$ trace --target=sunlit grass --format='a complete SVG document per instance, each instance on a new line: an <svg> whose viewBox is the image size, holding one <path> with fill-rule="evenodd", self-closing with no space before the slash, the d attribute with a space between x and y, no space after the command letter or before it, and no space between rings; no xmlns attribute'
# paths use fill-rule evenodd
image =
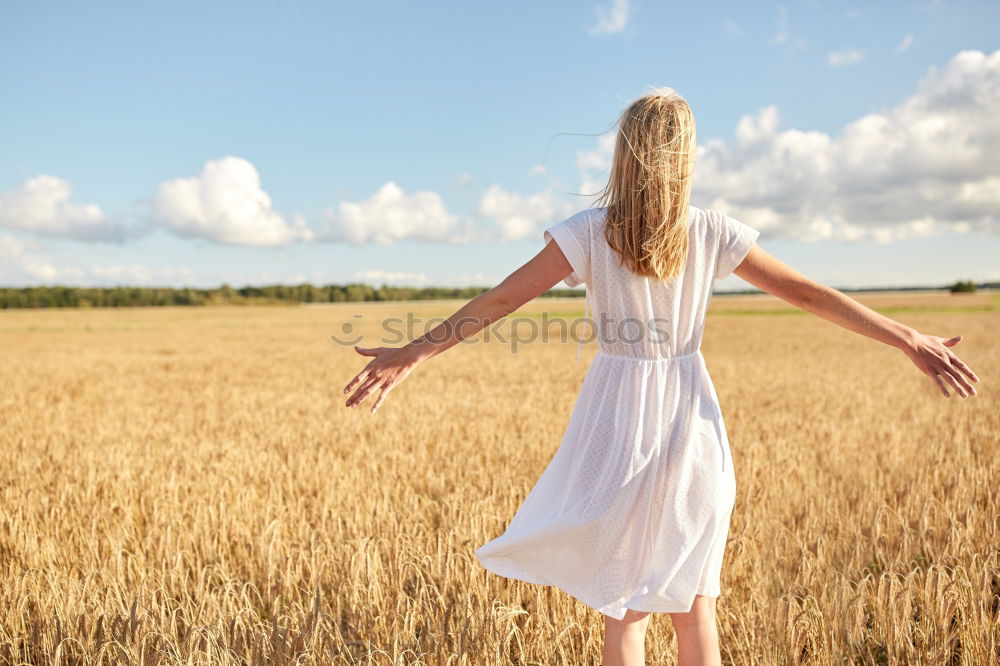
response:
<svg viewBox="0 0 1000 666"><path fill-rule="evenodd" d="M460 302L300 307L128 309L0 312L0 581L0 663L429 664L591 664L599 662L602 616L558 590L496 577L477 565L473 550L501 532L557 448L595 344L577 365L574 344L482 342L458 347L418 368L376 414L343 408L343 386L367 361L329 336L351 322L365 345L378 345L382 322L410 311L424 317L450 313ZM991 387L1000 373L1000 311L940 311L946 303L981 308L982 293L967 301L931 294L862 298L875 308L902 308L898 318L930 334L965 336L955 351L983 377L977 398L945 398L900 352L812 317L772 317L746 309L782 307L780 300L713 298L713 313L733 307L740 316L711 316L702 347L722 403L736 466L738 496L727 546L718 614L726 664L991 664L1000 652L1000 462L1000 407ZM672 664L676 641L667 616L655 615L647 642L650 664ZM519 312L575 317L580 300L537 300Z"/></svg>

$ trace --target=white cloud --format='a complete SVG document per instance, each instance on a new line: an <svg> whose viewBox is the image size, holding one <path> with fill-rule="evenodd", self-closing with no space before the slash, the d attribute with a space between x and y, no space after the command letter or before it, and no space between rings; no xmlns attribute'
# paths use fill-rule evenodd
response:
<svg viewBox="0 0 1000 666"><path fill-rule="evenodd" d="M36 282L45 282L50 283L56 280L60 275L59 269L53 265L25 252L27 245L12 235L0 235L0 276L6 280L15 279L26 279Z"/></svg>
<svg viewBox="0 0 1000 666"><path fill-rule="evenodd" d="M40 175L26 180L17 190L0 193L0 226L30 232L41 235L56 236L81 240L121 240L124 233L121 227L109 221L99 206L92 204L75 204L70 202L71 188L69 182L50 175Z"/></svg>
<svg viewBox="0 0 1000 666"><path fill-rule="evenodd" d="M14 237L6 234L0 236L0 260L5 262L14 260L20 256L23 250L23 244Z"/></svg>
<svg viewBox="0 0 1000 666"><path fill-rule="evenodd" d="M478 209L478 214L495 222L499 229L499 240L515 240L534 237L540 233L541 224L551 222L557 222L573 213L577 209L569 202L561 199L546 190L529 196L524 196L503 190L499 185L494 184L488 188L481 200Z"/></svg>
<svg viewBox="0 0 1000 666"><path fill-rule="evenodd" d="M617 129L600 136L595 147L590 150L578 151L576 160L581 179L580 188L580 194L588 197L596 195L606 185L614 152Z"/></svg>
<svg viewBox="0 0 1000 666"><path fill-rule="evenodd" d="M827 61L830 66L835 67L845 66L859 63L864 60L867 52L857 49L845 49L845 50L827 53Z"/></svg>
<svg viewBox="0 0 1000 666"><path fill-rule="evenodd" d="M192 284L195 276L190 269L170 267L155 270L141 264L121 265L104 265L94 264L86 268L55 263L42 258L47 249L31 241L26 242L11 235L0 235L0 279L10 284L72 284L86 286Z"/></svg>
<svg viewBox="0 0 1000 666"><path fill-rule="evenodd" d="M868 114L846 125L836 137L817 131L781 129L778 108L771 106L739 121L734 142L714 140L698 145L693 199L756 226L769 236L811 240L831 238L850 240L868 238L878 242L935 234L946 228L959 232L972 230L1000 232L1000 180L996 174L996 155L1000 153L1000 50L989 55L972 50L959 52L940 72L933 66L911 97L884 113Z"/></svg>
<svg viewBox="0 0 1000 666"><path fill-rule="evenodd" d="M907 34L901 41L896 48L897 53L906 51L912 44L914 40L914 36L911 34Z"/></svg>
<svg viewBox="0 0 1000 666"><path fill-rule="evenodd" d="M154 275L153 271L144 265L138 264L131 265L111 265L107 266L93 265L90 269L90 273L95 277L104 282L120 284L148 284L152 279Z"/></svg>
<svg viewBox="0 0 1000 666"><path fill-rule="evenodd" d="M545 166L541 164L533 165L529 171L529 175L543 175L547 173L547 170Z"/></svg>
<svg viewBox="0 0 1000 666"><path fill-rule="evenodd" d="M608 34L614 34L624 30L628 22L630 15L630 11L629 0L611 0L611 4L609 7L595 6L595 12L597 16L595 23L587 28L588 32L593 35Z"/></svg>
<svg viewBox="0 0 1000 666"><path fill-rule="evenodd" d="M442 284L453 285L459 287L474 286L478 287L495 285L504 279L505 275L477 272L479 273L464 273L439 281L435 281L435 284Z"/></svg>
<svg viewBox="0 0 1000 666"><path fill-rule="evenodd" d="M370 243L389 244L404 240L445 243L466 243L474 241L500 242L530 237L539 232L539 225L557 220L574 212L573 205L548 190L526 196L506 191L496 184L487 188L472 215L459 216L448 211L440 195L431 191L420 191L408 194L390 180L367 200L356 202L342 202L335 208L324 211L325 226L320 235L320 239L357 245ZM483 221L491 223L484 228Z"/></svg>
<svg viewBox="0 0 1000 666"><path fill-rule="evenodd" d="M419 273L388 271L377 269L359 271L354 273L354 279L378 286L382 284L409 286L424 284L428 283L429 279L425 273Z"/></svg>
<svg viewBox="0 0 1000 666"><path fill-rule="evenodd" d="M185 267L168 267L161 269L153 269L141 264L117 265L98 265L94 264L86 271L91 283L103 285L174 285L193 285L196 281L194 272L190 269Z"/></svg>
<svg viewBox="0 0 1000 666"><path fill-rule="evenodd" d="M466 188L471 184L473 179L472 175L466 172L462 172L456 176L453 182L453 186L457 188Z"/></svg>
<svg viewBox="0 0 1000 666"><path fill-rule="evenodd" d="M469 228L461 228L457 216L448 211L440 195L431 191L419 191L408 195L394 182L388 181L369 199L359 202L342 202L336 210L328 209L324 214L327 223L324 238L359 245L367 243L390 244L400 240L408 239L431 242L464 242L468 240Z"/></svg>
<svg viewBox="0 0 1000 666"><path fill-rule="evenodd" d="M257 246L275 246L312 239L313 234L299 215L290 222L273 209L270 197L261 187L260 177L255 167L245 159L231 156L207 162L198 176L191 178L179 178L161 184L154 196L153 205L154 217L164 226L179 235L207 239L223 244Z"/></svg>

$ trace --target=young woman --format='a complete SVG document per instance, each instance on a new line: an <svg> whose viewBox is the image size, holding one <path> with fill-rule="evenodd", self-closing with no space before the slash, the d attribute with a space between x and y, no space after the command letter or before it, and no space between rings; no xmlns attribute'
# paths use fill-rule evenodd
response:
<svg viewBox="0 0 1000 666"><path fill-rule="evenodd" d="M505 316L563 280L568 286L586 284L599 346L585 378L560 447L502 535L477 549L476 557L485 568L505 577L558 587L605 615L603 666L644 664L644 635L651 611L669 613L678 637L680 665L721 663L715 616L724 548L736 492L732 458L718 399L699 347L713 282L734 273L751 284L817 316L899 349L949 397L948 386L962 397L975 395L976 374L950 350L961 338L925 334L875 312L838 291L807 278L757 246L758 231L726 215L689 204L697 132L687 101L669 88L639 97L621 113L609 181L597 204L544 231L545 248L498 285L467 303L445 322L403 347L356 348L371 361L345 386L348 407L356 408L377 390L372 413L417 366Z"/></svg>

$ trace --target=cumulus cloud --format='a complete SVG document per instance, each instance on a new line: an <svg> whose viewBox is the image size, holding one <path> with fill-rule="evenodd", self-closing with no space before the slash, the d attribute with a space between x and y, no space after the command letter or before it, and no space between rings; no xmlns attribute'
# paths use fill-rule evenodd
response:
<svg viewBox="0 0 1000 666"><path fill-rule="evenodd" d="M0 235L0 276L7 280L27 279L36 282L52 282L60 276L60 271L56 266L26 252L27 245L12 235Z"/></svg>
<svg viewBox="0 0 1000 666"><path fill-rule="evenodd" d="M960 52L940 71L932 67L913 95L887 112L868 114L846 125L836 137L823 132L782 129L778 109L772 105L739 120L734 141L713 140L698 146L693 199L754 225L770 236L814 240L832 238L847 240L869 238L879 242L935 234L946 228L959 232L974 230L1000 232L1000 178L996 173L996 155L1000 153L1000 49L991 54L971 50Z"/></svg>
<svg viewBox="0 0 1000 666"><path fill-rule="evenodd" d="M845 49L845 50L828 53L827 58L828 64L833 67L840 67L859 63L865 59L866 51L855 49Z"/></svg>
<svg viewBox="0 0 1000 666"><path fill-rule="evenodd" d="M543 224L558 221L572 214L576 209L573 204L558 197L551 192L545 191L526 196L505 191L498 185L494 184L487 189L479 204L477 212L480 216L491 220L496 224L499 231L499 240L517 240L525 238L532 238L539 234Z"/></svg>
<svg viewBox="0 0 1000 666"><path fill-rule="evenodd" d="M902 52L907 50L912 44L914 40L914 36L911 34L907 34L901 41L896 48L896 52Z"/></svg>
<svg viewBox="0 0 1000 666"><path fill-rule="evenodd" d="M184 267L169 267L154 269L142 264L122 264L102 265L94 264L82 272L83 278L79 281L91 284L103 286L126 285L143 285L147 286L162 285L185 285L189 286L195 284L195 274L191 269Z"/></svg>
<svg viewBox="0 0 1000 666"><path fill-rule="evenodd" d="M110 283L123 284L146 284L150 282L153 277L154 273L149 267L139 264L133 264L131 265L93 265L90 270L91 274L102 281Z"/></svg>
<svg viewBox="0 0 1000 666"><path fill-rule="evenodd" d="M386 245L405 240L440 243L466 243L474 241L488 241L499 242L534 237L543 224L559 220L574 212L573 205L548 190L529 195L523 195L507 191L495 184L487 188L471 215L459 216L449 211L440 195L431 191L419 191L409 194L390 180L368 199L357 202L341 202L337 207L326 209L319 239L361 245L370 243Z"/></svg>
<svg viewBox="0 0 1000 666"><path fill-rule="evenodd" d="M469 228L460 224L458 217L448 211L441 196L433 191L418 191L408 195L394 182L388 181L369 199L358 202L341 202L337 209L329 209L324 212L326 227L322 237L327 240L347 242L356 245L368 243L389 244L406 239L430 242L461 242L469 240Z"/></svg>
<svg viewBox="0 0 1000 666"><path fill-rule="evenodd" d="M141 264L93 264L87 267L67 265L63 262L54 262L43 258L47 250L31 240L26 241L11 235L0 235L0 279L9 284L37 285L42 284L73 284L86 286L190 284L195 280L191 269L170 267L155 270Z"/></svg>
<svg viewBox="0 0 1000 666"><path fill-rule="evenodd" d="M628 22L630 15L630 8L628 0L611 0L610 6L606 7L601 6L595 7L595 12L597 16L595 23L587 28L588 32L593 35L610 34L614 34L624 30Z"/></svg>
<svg viewBox="0 0 1000 666"><path fill-rule="evenodd" d="M55 236L81 240L121 240L124 232L120 226L109 221L100 207L94 204L76 204L70 202L71 186L65 180L49 175L40 175L26 180L17 190L0 193L0 226L50 236Z"/></svg>
<svg viewBox="0 0 1000 666"><path fill-rule="evenodd" d="M848 241L867 239L879 242L937 234L946 229L958 233L977 230L1000 233L1000 180L996 162L1000 149L1000 49L991 54L970 50L957 53L942 70L932 67L912 96L885 112L866 115L846 125L839 134L782 128L779 109L771 105L738 121L734 139L698 142L692 203L726 213L760 229L766 237L805 240L839 239ZM612 158L612 134L602 136L593 150L579 152L577 161L585 194L602 185Z"/></svg>
<svg viewBox="0 0 1000 666"><path fill-rule="evenodd" d="M254 246L275 246L313 239L313 233L299 215L290 222L272 208L271 199L261 187L260 177L255 167L245 159L231 156L207 162L198 176L171 180L160 185L153 199L153 217L165 227L181 236L203 238L222 244Z"/></svg>

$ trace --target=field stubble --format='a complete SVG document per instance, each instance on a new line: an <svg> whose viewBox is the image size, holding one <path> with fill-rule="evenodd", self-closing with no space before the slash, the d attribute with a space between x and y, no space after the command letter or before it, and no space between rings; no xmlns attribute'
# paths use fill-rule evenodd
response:
<svg viewBox="0 0 1000 666"><path fill-rule="evenodd" d="M463 344L417 369L376 414L345 408L342 387L367 361L329 338L346 321L358 325L366 346L378 345L381 319L406 313L447 315L455 303L295 307L21 311L0 313L0 491L0 663L435 664L593 664L599 662L602 616L559 590L501 578L479 567L473 550L500 533L557 448L595 344L585 346L581 364L574 363L575 345L554 341L510 347L498 341ZM1000 662L1000 446L1000 402L991 386L1000 379L1000 311L995 308L945 310L957 301L934 294L896 306L889 296L858 297L873 307L905 307L892 316L930 334L965 336L955 350L982 378L977 398L947 398L898 351L809 316L779 317L747 299L715 297L703 349L721 401L735 459L738 494L728 541L718 611L725 664L987 664ZM672 664L676 642L667 615L655 614L647 640L648 664ZM534 301L522 313L581 310L579 301Z"/></svg>

